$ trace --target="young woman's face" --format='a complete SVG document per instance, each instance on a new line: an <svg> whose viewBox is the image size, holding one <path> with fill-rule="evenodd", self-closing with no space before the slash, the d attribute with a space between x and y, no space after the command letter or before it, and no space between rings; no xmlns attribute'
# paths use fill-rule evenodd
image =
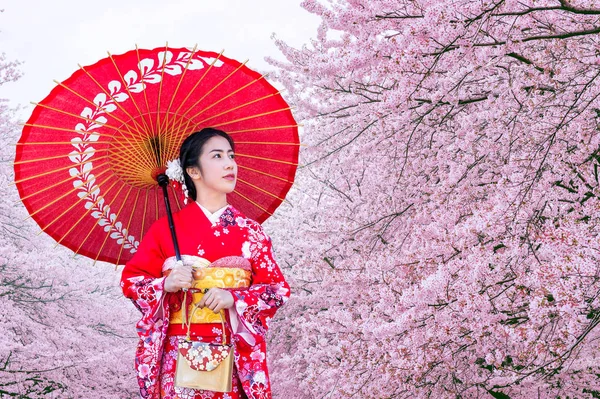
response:
<svg viewBox="0 0 600 399"><path fill-rule="evenodd" d="M188 169L188 172L197 185L199 191L210 191L222 193L229 193L233 191L236 185L237 173L237 165L234 158L234 153L227 139L220 136L213 136L204 145L199 160L200 170L196 167Z"/></svg>

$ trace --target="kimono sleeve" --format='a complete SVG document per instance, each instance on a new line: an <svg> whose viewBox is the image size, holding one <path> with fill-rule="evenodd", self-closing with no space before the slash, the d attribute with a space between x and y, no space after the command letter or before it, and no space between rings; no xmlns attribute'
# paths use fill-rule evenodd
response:
<svg viewBox="0 0 600 399"><path fill-rule="evenodd" d="M258 342L263 340L268 330L269 322L274 317L276 310L285 303L290 295L290 288L274 258L272 250L272 243L270 237L264 233L262 226L258 223L253 221L248 225L249 231L248 240L244 245L244 251L249 251L252 268L252 282L250 287L244 290L232 290L234 305L230 310L230 320L233 332L240 336L250 345L254 345Z"/></svg>
<svg viewBox="0 0 600 399"><path fill-rule="evenodd" d="M164 286L165 277L162 276L162 266L166 257L161 244L161 219L153 224L144 237L137 251L134 256L126 265L122 273L120 285L125 296L131 299L134 304L142 313L144 319L156 319L162 315L162 303L165 295Z"/></svg>

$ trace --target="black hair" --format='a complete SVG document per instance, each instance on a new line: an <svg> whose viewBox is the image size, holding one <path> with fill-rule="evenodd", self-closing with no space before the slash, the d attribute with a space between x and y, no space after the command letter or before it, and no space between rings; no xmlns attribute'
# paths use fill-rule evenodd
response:
<svg viewBox="0 0 600 399"><path fill-rule="evenodd" d="M181 146L179 158L181 166L183 170L184 181L190 197L195 201L197 196L196 190L193 181L187 172L187 168L195 166L200 168L199 159L205 144L212 137L218 136L226 138L234 151L234 143L231 137L226 133L217 129L208 127L193 133L184 140Z"/></svg>

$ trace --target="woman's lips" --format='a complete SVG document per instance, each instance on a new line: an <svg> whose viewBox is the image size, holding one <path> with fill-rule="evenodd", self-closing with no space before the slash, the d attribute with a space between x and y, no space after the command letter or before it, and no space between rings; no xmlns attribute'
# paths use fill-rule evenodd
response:
<svg viewBox="0 0 600 399"><path fill-rule="evenodd" d="M235 180L235 175L231 174L229 175L227 175L223 177L224 179L232 181Z"/></svg>

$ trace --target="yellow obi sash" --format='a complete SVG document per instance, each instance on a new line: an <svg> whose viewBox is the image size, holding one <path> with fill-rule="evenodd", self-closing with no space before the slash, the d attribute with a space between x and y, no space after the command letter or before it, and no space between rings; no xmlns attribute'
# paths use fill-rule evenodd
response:
<svg viewBox="0 0 600 399"><path fill-rule="evenodd" d="M212 263L202 257L183 255L182 258L184 265L192 265L194 279L192 288L199 289L206 289L214 287L225 288L246 288L250 286L251 282L251 266L249 261L245 258L237 256L230 256L219 259ZM194 312L191 323L221 323L221 318L219 313L215 313L208 308L199 308ZM170 314L170 324L183 324L182 311L181 309ZM168 275L170 271L176 264L175 258L168 258L163 267L163 274ZM204 294L200 293L193 293L192 305L199 302ZM187 310L191 311L191 307Z"/></svg>

